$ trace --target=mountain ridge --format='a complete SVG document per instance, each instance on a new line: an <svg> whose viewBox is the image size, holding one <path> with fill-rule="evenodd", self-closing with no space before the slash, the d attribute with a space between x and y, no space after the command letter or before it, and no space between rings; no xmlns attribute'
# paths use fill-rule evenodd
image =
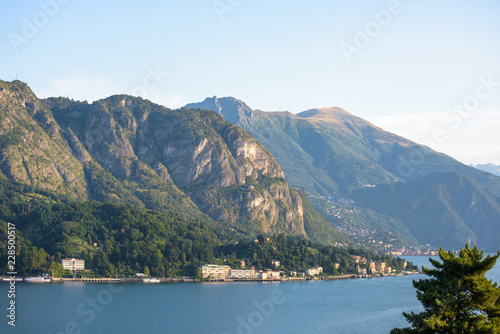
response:
<svg viewBox="0 0 500 334"><path fill-rule="evenodd" d="M316 238L317 236L307 234L304 224L316 224L310 219L305 222L301 196L294 190L289 188L282 169L266 148L239 127L226 121L216 113L186 109L172 110L143 99L124 95L115 95L90 103L61 98L38 99L27 84L17 81L9 83L0 81L0 121L3 126L0 132L0 168L2 175L11 180L64 194L76 200L92 200L123 203L150 209L172 210L187 216L200 217L220 227L247 235L280 233ZM337 238L347 241L346 237L331 228L327 233L329 242Z"/></svg>
<svg viewBox="0 0 500 334"><path fill-rule="evenodd" d="M500 176L500 166L490 163L486 164L471 164L470 166L475 168L480 169L484 171L495 175Z"/></svg>
<svg viewBox="0 0 500 334"><path fill-rule="evenodd" d="M317 209L327 218L330 205L328 198L338 199L354 197L365 191L369 192L372 188L385 187L391 191L397 190L400 184L421 183L421 191L430 194L434 191L431 185L420 180L436 173L460 173L472 178L479 186L491 192L490 196L497 198L500 193L500 178L493 175L465 165L446 155L386 131L338 107L309 109L301 113L253 111L252 117L240 118L236 124L259 140L273 155L282 167L291 186L305 190L309 194L324 198L323 204L316 200L314 202ZM379 220L370 211L390 217L407 224L405 217L399 216L387 209L383 210L368 206L364 212L374 220ZM462 216L450 207L446 212L455 218L454 225L457 229L460 224L474 224L473 219ZM489 211L493 213L493 219L500 219L500 212L491 202ZM459 236L453 236L455 247L466 239ZM428 229L426 233L441 233L441 237L446 238L443 231ZM484 239L488 248L495 248L496 244L492 241ZM423 212L415 212L410 210L409 214L416 215L426 219ZM205 107L201 104L190 104L190 108ZM221 114L231 114L231 110L220 110ZM419 242L427 243L424 237L418 236ZM432 218L438 223L441 219L439 215ZM434 239L433 246L440 247ZM489 226L494 229L500 228L496 226ZM451 187L449 183L443 187ZM480 243L482 238L476 238Z"/></svg>

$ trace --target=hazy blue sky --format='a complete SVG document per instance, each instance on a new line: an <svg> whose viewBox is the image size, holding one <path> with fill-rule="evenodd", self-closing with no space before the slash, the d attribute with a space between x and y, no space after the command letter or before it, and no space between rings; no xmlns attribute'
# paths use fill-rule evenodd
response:
<svg viewBox="0 0 500 334"><path fill-rule="evenodd" d="M288 110L295 113L312 108L338 106L387 130L429 145L466 163L500 163L500 1L460 0L343 1L183 0L157 1L27 0L23 1L2 1L0 16L0 46L2 63L0 79L10 81L17 78L28 83L39 97L62 96L91 101L118 93L138 95L173 108L211 96L233 96L244 101L252 108L266 110Z"/></svg>

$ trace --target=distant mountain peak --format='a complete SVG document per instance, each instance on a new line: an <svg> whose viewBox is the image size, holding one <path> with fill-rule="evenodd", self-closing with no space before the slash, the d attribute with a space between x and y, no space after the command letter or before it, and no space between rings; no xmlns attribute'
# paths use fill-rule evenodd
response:
<svg viewBox="0 0 500 334"><path fill-rule="evenodd" d="M211 97L207 97L204 101L196 103L191 103L186 105L185 108L194 109L206 109L214 111L218 113L231 123L236 124L244 117L253 117L253 112L251 108L246 104L242 101L233 97L225 97L219 98L216 96Z"/></svg>
<svg viewBox="0 0 500 334"><path fill-rule="evenodd" d="M490 163L486 163L488 164L471 164L472 167L485 171L489 173L496 174L494 175L500 176L500 166Z"/></svg>
<svg viewBox="0 0 500 334"><path fill-rule="evenodd" d="M217 96L210 97L208 97L203 101L199 103L202 104L204 109L207 109L215 111L219 113L221 113L222 108L220 104L220 102ZM193 103L185 106L188 108L193 109L190 105L193 105L197 103Z"/></svg>
<svg viewBox="0 0 500 334"><path fill-rule="evenodd" d="M350 113L341 108L337 107L327 107L323 108L318 108L307 110L296 115L302 118L339 118L339 116L352 116Z"/></svg>

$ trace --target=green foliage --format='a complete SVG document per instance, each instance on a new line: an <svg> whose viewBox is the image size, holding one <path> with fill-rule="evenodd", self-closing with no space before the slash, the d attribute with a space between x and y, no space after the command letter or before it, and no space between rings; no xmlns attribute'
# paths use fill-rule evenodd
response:
<svg viewBox="0 0 500 334"><path fill-rule="evenodd" d="M239 261L245 259L247 266L254 266L258 269L273 269L272 260L276 260L280 261L280 269L287 272L292 271L304 272L307 269L316 265L323 267L324 273L329 275L350 274L358 274L351 255L359 255L373 261L384 261L396 270L402 270L404 266L405 260L388 256L378 255L368 251L359 249L342 247L326 246L320 244L309 240L287 237L282 234L271 237L266 237L260 233L255 240L242 239L237 242L223 245L217 248L216 253L226 257L226 264L235 268L239 266ZM337 269L333 263L339 263L341 268ZM414 266L409 262L408 267Z"/></svg>
<svg viewBox="0 0 500 334"><path fill-rule="evenodd" d="M16 248L20 274L33 274L49 270L50 262L59 261L63 257L81 256L86 262L87 268L98 271L103 275L125 275L130 272L141 271L144 266L148 265L153 275L161 276L190 275L200 263L213 261L213 249L227 238L223 229L216 231L205 222L196 218L188 218L178 213L169 211L153 211L121 204L67 201L64 197L40 191L32 187L12 183L0 177L0 219L4 219L0 225L0 256L7 259L7 220L15 225L17 230ZM7 272L5 261L0 263L0 271Z"/></svg>
<svg viewBox="0 0 500 334"><path fill-rule="evenodd" d="M446 252L441 248L439 254L441 261L430 259L434 269L423 268L425 274L432 278L414 281L414 285L417 290L417 297L424 307L424 311L420 313L404 313L405 318L410 322L412 328L394 329L391 333L395 334L400 333L500 333L500 289L498 285L485 277L485 273L492 268L495 264L500 252L493 256L483 257L483 251L479 251L476 246L471 249L467 243L466 248L461 250L458 256L450 252Z"/></svg>
<svg viewBox="0 0 500 334"><path fill-rule="evenodd" d="M259 269L272 269L271 259L281 260L280 270L291 271L304 271L311 266L318 265L323 266L326 274L355 274L356 270L353 264L351 255L361 255L375 261L385 261L397 269L397 263L403 264L401 260L375 254L361 250L324 246L305 239L288 238L281 234L274 237L257 236L257 240L240 239L215 230L200 220L190 219L171 212L156 212L124 205L108 203L73 202L61 203L38 202L33 204L30 213L23 213L11 218L17 229L17 256L21 264L18 271L21 275L30 275L53 271L55 276L63 275L59 262L63 257L79 257L86 261L86 268L101 276L128 276L136 272L149 271L150 275L158 277L200 276L199 266L206 263L228 264L234 268L240 267L240 261L246 259L249 265L253 265ZM0 242L3 246L0 255L6 257L7 225L4 221L0 226ZM86 248L72 248L73 240L79 240ZM342 264L339 269L335 268L334 262ZM7 272L6 267L2 264L0 271Z"/></svg>
<svg viewBox="0 0 500 334"><path fill-rule="evenodd" d="M342 233L332 227L330 223L326 221L320 213L312 206L306 193L301 190L297 190L297 191L301 198L304 211L304 225L307 235L314 241L324 244L331 244L335 242L351 245L354 242Z"/></svg>
<svg viewBox="0 0 500 334"><path fill-rule="evenodd" d="M62 264L58 262L53 262L55 261L51 262L48 268L49 273L54 277L62 277L64 274L64 270Z"/></svg>
<svg viewBox="0 0 500 334"><path fill-rule="evenodd" d="M243 256L252 257L255 252L259 257L256 262L258 266L266 264L275 250L266 245L264 254L253 248L256 244L248 243L249 250L235 252L229 245L234 244L246 231L225 232L223 226L211 227L213 223L201 218L190 218L176 212L168 211L153 211L124 204L70 201L65 197L0 178L0 219L5 220L0 226L0 244L7 245L7 221L15 224L17 229L17 244L18 258L22 264L18 272L27 275L49 272L54 268L52 264L65 257L79 257L85 260L87 268L102 276L124 276L143 271L145 266L149 268L151 275L161 277L168 276L172 277L185 275L192 276L199 274L199 265L206 263L222 263L225 255L236 268ZM305 268L317 264L331 265L331 253L336 252L332 246L326 257L320 258L321 252L313 252L310 247L323 247L304 240L300 250L295 250L296 255L283 262L285 268ZM6 247L1 246L0 256L6 257ZM288 250L278 258L283 259L293 252ZM0 267L1 272L7 272L5 263L1 262ZM284 236L279 238L279 244L283 244ZM264 245L264 235L259 237ZM277 178L276 183L285 182ZM291 240L291 244L300 242ZM228 246L227 251L221 246Z"/></svg>

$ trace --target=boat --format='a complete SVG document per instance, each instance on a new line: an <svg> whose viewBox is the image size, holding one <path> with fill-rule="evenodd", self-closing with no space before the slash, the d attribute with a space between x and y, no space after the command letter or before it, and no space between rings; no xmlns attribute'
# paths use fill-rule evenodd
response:
<svg viewBox="0 0 500 334"><path fill-rule="evenodd" d="M40 277L28 277L24 278L25 283L26 282L35 283L40 283L51 282L51 279L49 278L38 276Z"/></svg>
<svg viewBox="0 0 500 334"><path fill-rule="evenodd" d="M146 278L142 280L144 281L142 282L147 283L160 283L160 279L156 278Z"/></svg>

